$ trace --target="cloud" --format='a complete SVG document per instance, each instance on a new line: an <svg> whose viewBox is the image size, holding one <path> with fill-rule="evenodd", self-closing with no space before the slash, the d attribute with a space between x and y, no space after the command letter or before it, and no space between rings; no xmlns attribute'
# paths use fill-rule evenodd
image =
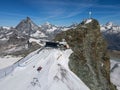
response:
<svg viewBox="0 0 120 90"><path fill-rule="evenodd" d="M40 13L42 13L46 14L48 18L54 18L58 17L67 18L72 17L81 13L81 11L85 10L93 5L92 3L89 3L89 1L94 1L92 0L84 0L78 1L80 0L73 0L75 1L71 0L53 0L49 1L47 0L39 1L41 0L37 0L35 1L31 1L30 3L37 8Z"/></svg>
<svg viewBox="0 0 120 90"><path fill-rule="evenodd" d="M109 10L109 8L113 9L117 9L120 8L120 6L118 5L104 5L94 4L93 7L102 8L108 8Z"/></svg>

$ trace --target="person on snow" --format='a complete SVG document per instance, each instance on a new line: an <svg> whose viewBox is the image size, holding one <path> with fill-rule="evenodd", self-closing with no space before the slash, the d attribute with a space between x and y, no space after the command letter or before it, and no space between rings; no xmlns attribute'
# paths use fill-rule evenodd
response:
<svg viewBox="0 0 120 90"><path fill-rule="evenodd" d="M38 72L40 72L42 68L40 65L37 69Z"/></svg>

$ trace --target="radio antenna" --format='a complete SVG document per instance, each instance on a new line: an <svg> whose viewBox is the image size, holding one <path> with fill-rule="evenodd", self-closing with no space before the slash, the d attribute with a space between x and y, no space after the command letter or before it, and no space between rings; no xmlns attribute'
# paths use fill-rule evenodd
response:
<svg viewBox="0 0 120 90"><path fill-rule="evenodd" d="M92 13L93 12L89 11L89 18L91 18Z"/></svg>

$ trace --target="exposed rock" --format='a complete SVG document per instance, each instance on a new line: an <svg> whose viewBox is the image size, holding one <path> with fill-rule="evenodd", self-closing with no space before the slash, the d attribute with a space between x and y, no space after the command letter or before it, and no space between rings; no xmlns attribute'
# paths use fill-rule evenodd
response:
<svg viewBox="0 0 120 90"><path fill-rule="evenodd" d="M73 51L72 55L70 56L70 60L69 65L70 69L81 79L82 79L87 86L92 90L116 90L115 86L110 82L110 62L109 57L107 53L107 45L100 32L100 26L97 20L93 19L92 20L92 21L86 24L85 21L78 25L76 29L72 29L61 33L56 36L55 40L58 41L64 38L72 49Z"/></svg>

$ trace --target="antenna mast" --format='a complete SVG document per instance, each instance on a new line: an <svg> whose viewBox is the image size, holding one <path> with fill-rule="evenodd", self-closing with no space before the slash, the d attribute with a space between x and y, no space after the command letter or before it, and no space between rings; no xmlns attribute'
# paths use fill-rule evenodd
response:
<svg viewBox="0 0 120 90"><path fill-rule="evenodd" d="M89 18L91 18L92 13L93 12L89 11Z"/></svg>

